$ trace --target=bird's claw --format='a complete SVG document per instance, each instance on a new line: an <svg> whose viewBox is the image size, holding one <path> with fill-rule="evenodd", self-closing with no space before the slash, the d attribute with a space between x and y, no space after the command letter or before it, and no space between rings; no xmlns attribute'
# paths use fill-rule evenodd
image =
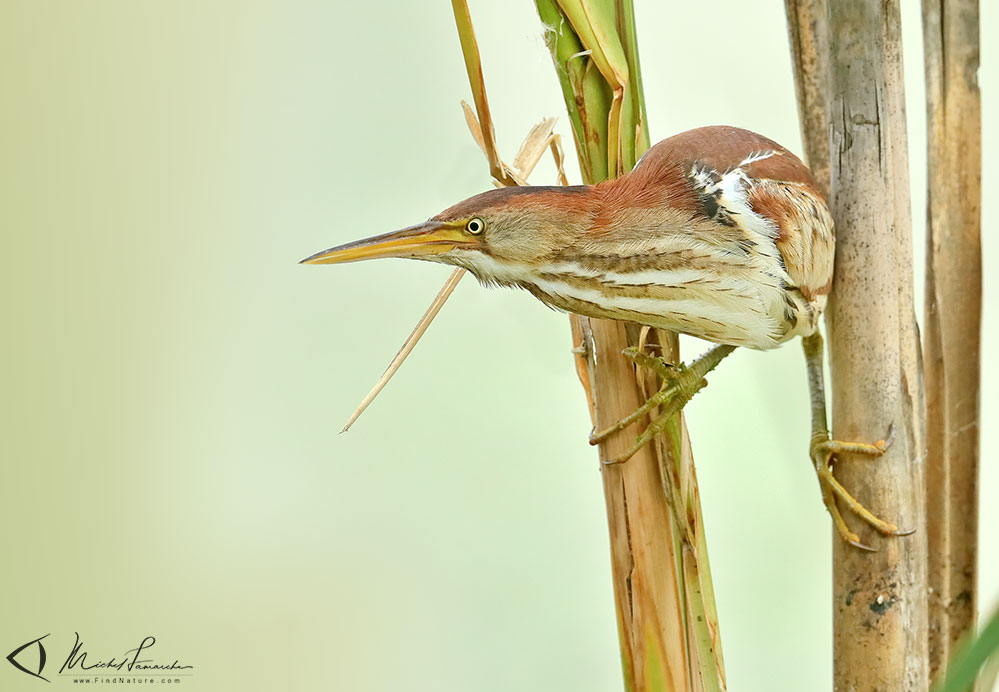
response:
<svg viewBox="0 0 999 692"><path fill-rule="evenodd" d="M827 465L832 465L832 458L838 453L850 453L876 457L883 456L893 444L896 438L895 425L891 424L885 439L879 440L873 443L847 442L829 439L827 433L822 437L813 439L811 454L813 458L817 455L825 455Z"/></svg>
<svg viewBox="0 0 999 692"><path fill-rule="evenodd" d="M610 459L601 459L601 463L606 466L611 466L621 464L629 460L634 454L634 452L626 453Z"/></svg>
<svg viewBox="0 0 999 692"><path fill-rule="evenodd" d="M862 542L857 534L852 532L846 532L845 534L840 533L845 542L857 548L870 552L878 552L878 548L870 546ZM916 528L904 530L898 528L893 532L884 534L898 537L908 536L915 533Z"/></svg>
<svg viewBox="0 0 999 692"><path fill-rule="evenodd" d="M664 379L674 377L677 373L681 372L685 369L682 363L675 365L667 361L661 357L650 354L633 347L629 347L621 351L621 354L633 361L639 366L650 370L654 372Z"/></svg>
<svg viewBox="0 0 999 692"><path fill-rule="evenodd" d="M862 543L857 535L851 532L848 536L844 536L845 542L859 549L870 552L878 552L878 549L863 543Z"/></svg>
<svg viewBox="0 0 999 692"><path fill-rule="evenodd" d="M895 428L892 424L885 439L872 444L868 443L845 442L826 439L813 440L812 447L810 452L820 484L824 503L831 516L837 532L845 542L864 550L873 551L877 550L859 541L859 536L848 528L838 507L837 499L841 501L861 519L881 533L890 536L904 536L913 534L916 529L901 529L893 523L881 519L872 513L846 490L833 475L832 462L834 455L838 453L854 453L877 457L883 455L895 440Z"/></svg>

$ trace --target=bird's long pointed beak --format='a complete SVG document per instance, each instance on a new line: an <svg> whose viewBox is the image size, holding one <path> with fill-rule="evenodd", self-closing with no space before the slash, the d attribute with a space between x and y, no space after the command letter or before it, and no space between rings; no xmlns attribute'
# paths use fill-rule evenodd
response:
<svg viewBox="0 0 999 692"><path fill-rule="evenodd" d="M369 259L390 257L417 258L445 253L457 247L472 247L478 244L478 240L463 232L463 227L446 224L435 221L429 221L422 224L342 245L317 253L301 261L300 263L316 264L328 264L352 262Z"/></svg>

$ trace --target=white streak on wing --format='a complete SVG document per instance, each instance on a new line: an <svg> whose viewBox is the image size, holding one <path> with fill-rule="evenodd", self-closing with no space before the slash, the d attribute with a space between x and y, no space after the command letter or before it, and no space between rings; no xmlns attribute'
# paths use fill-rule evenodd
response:
<svg viewBox="0 0 999 692"><path fill-rule="evenodd" d="M599 306L611 316L735 344L761 348L774 347L782 337L779 322L784 306L780 276L783 272L775 259L760 255L751 264L735 268L737 273L720 276L713 273L684 268L669 270L644 270L632 272L604 272L567 260L538 269L522 264L502 263L479 253L452 251L452 255L487 284L518 285L532 284L551 297L550 305L573 312L572 300ZM685 285L687 289L684 298L669 298L651 288L649 296L624 296L613 290L614 282L623 287L647 282L662 287ZM573 285L552 275L562 272L575 278L592 281L592 286ZM695 241L687 237L682 244L689 248ZM610 289L607 294L597 287L600 282ZM772 276L772 284L760 280Z"/></svg>
<svg viewBox="0 0 999 692"><path fill-rule="evenodd" d="M607 272L604 277L606 281L621 285L637 285L650 284L664 286L680 286L706 279L708 275L703 271L694 269L677 269L673 270L649 270L626 273L614 272Z"/></svg>
<svg viewBox="0 0 999 692"><path fill-rule="evenodd" d="M701 188L703 194L711 194L715 188L715 184L710 173L706 169L700 168L695 164L692 168L689 175L693 177L695 186Z"/></svg>
<svg viewBox="0 0 999 692"><path fill-rule="evenodd" d="M580 246L580 250L590 253L624 258L653 255L662 255L690 253L715 257L725 254L725 250L716 243L709 242L699 237L695 234L675 234L657 235L651 234L647 237L634 239L628 243L609 248L603 245L595 243Z"/></svg>
<svg viewBox="0 0 999 692"><path fill-rule="evenodd" d="M777 328L776 323L762 314L747 310L731 309L723 305L696 299L672 299L623 296L612 293L608 295L596 289L572 285L556 279L535 277L531 282L544 292L552 296L594 304L611 313L632 313L620 315L623 319L633 318L635 313L642 315L650 323L681 331L698 334L697 325L709 332L716 332L730 340L758 346L773 343Z"/></svg>
<svg viewBox="0 0 999 692"><path fill-rule="evenodd" d="M703 280L709 277L704 271L695 269L651 270L646 270L630 272L602 271L580 265L574 262L563 262L545 267L545 273L560 274L567 274L577 277L599 279L604 282L628 286L651 284L662 286L676 286Z"/></svg>
<svg viewBox="0 0 999 692"><path fill-rule="evenodd" d="M719 205L727 209L730 215L737 215L737 223L745 229L763 238L774 240L780 233L775 223L753 211L748 202L748 188L746 176L741 170L736 169L722 176L719 185L722 191L719 201Z"/></svg>
<svg viewBox="0 0 999 692"><path fill-rule="evenodd" d="M652 284L669 287L711 278L703 271L692 269L658 270L648 270L629 272L602 271L570 261L564 261L543 266L540 271L547 275L567 274L578 278L618 284L623 286L632 285ZM469 261L482 275L490 278L498 283L516 283L528 277L536 277L538 270L527 265L506 262L502 263L484 255L478 256L469 254Z"/></svg>
<svg viewBox="0 0 999 692"><path fill-rule="evenodd" d="M780 278L773 273L761 275L759 267L743 264L725 267L721 274L703 269L683 268L668 270L639 270L632 272L604 272L568 261L545 267L544 274L569 275L577 278L597 280L610 288L644 286L669 288L678 286L689 290L688 295L697 295L700 300L730 306L740 312L754 308L758 314L769 314L773 312L772 306L779 305L783 309L783 288L780 284ZM775 266L773 271L780 273L780 266Z"/></svg>
<svg viewBox="0 0 999 692"><path fill-rule="evenodd" d="M777 153L773 150L766 150L764 151L756 152L752 153L737 166L737 168L750 164L757 161L764 160L771 157Z"/></svg>
<svg viewBox="0 0 999 692"><path fill-rule="evenodd" d="M782 265L775 242L780 232L776 222L755 212L748 202L749 181L741 169L735 169L722 177L719 186L722 190L718 203L728 211L729 216L745 231L752 236L756 236L758 256L755 261L759 271L778 278L787 285L794 285L792 280Z"/></svg>

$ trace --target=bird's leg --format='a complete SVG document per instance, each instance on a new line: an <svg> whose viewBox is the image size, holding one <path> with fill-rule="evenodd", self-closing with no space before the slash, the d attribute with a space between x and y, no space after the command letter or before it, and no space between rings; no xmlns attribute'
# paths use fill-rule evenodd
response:
<svg viewBox="0 0 999 692"><path fill-rule="evenodd" d="M892 426L886 439L874 443L844 442L830 439L827 423L824 386L823 361L823 341L819 332L803 338L803 347L806 359L811 404L812 432L810 447L810 455L819 480L823 501L832 518L836 530L843 540L859 548L873 550L861 542L858 535L849 529L837 504L837 497L858 516L883 534L890 535L907 535L913 531L901 531L895 524L879 519L850 494L833 475L833 456L839 453L863 454L874 457L883 455L893 441L895 432Z"/></svg>
<svg viewBox="0 0 999 692"><path fill-rule="evenodd" d="M653 356L633 348L625 349L623 353L641 367L654 371L664 380L661 388L633 413L607 428L590 436L590 444L597 444L630 425L658 407L663 406L632 447L618 457L604 461L608 464L623 463L666 428L672 416L679 412L692 397L707 384L704 377L720 363L736 347L728 345L717 345L688 366L671 364L659 357Z"/></svg>

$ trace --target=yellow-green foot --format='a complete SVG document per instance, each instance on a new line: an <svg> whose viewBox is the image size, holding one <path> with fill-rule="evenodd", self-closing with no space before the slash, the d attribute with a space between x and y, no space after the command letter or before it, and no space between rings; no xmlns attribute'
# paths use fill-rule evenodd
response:
<svg viewBox="0 0 999 692"><path fill-rule="evenodd" d="M858 535L849 529L837 504L837 498L841 501L860 518L883 534L891 536L902 536L912 534L914 530L900 530L898 526L876 516L851 495L833 475L833 457L838 453L847 453L860 454L876 457L882 456L893 442L895 433L894 426L891 426L887 439L872 443L843 442L828 439L828 435L813 437L810 447L810 455L816 471L822 492L823 501L832 518L836 531L844 541L861 549L874 551L874 549L861 542Z"/></svg>
<svg viewBox="0 0 999 692"><path fill-rule="evenodd" d="M656 372L663 380L662 387L634 412L606 429L592 434L589 439L590 444L596 445L629 426L658 408L658 412L632 446L619 456L604 460L605 464L623 463L629 459L656 436L665 430L671 418L682 409L691 398L706 385L705 375L736 347L725 345L715 347L699 358L688 367L681 364L673 365L658 357L650 355L633 348L625 349L622 354L634 361L639 366Z"/></svg>

